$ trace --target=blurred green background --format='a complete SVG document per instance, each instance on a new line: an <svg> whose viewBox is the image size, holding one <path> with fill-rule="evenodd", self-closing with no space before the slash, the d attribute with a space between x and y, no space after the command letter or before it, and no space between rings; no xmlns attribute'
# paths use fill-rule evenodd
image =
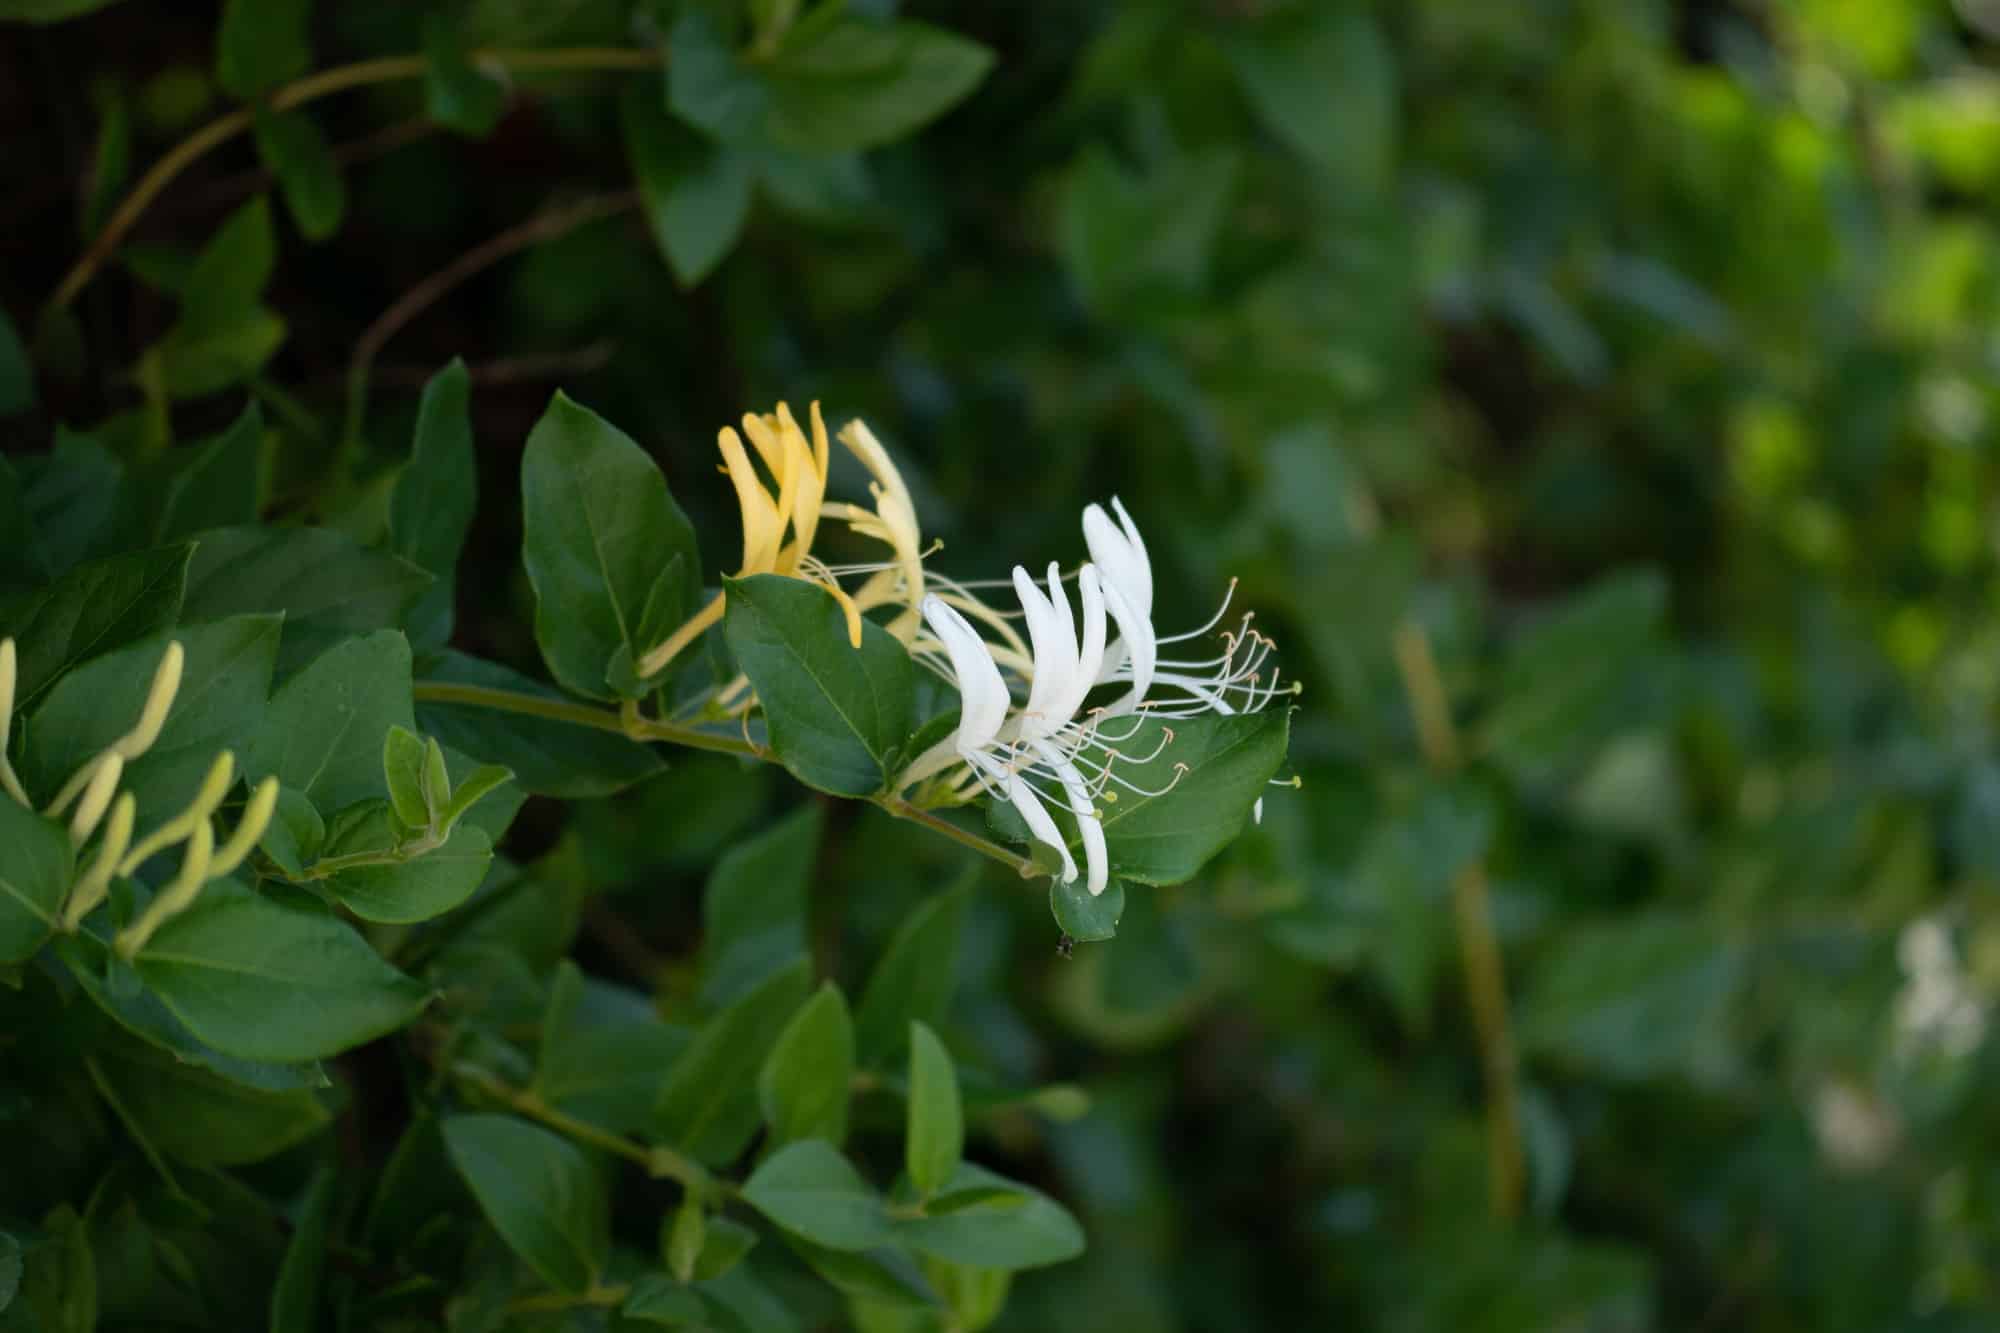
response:
<svg viewBox="0 0 2000 1333"><path fill-rule="evenodd" d="M128 455L221 428L253 394L278 433L270 506L371 530L429 373L455 355L472 365L482 501L461 577L458 646L535 669L515 483L527 428L560 386L653 449L711 553L734 548L734 504L714 468L714 429L779 398L869 420L905 469L942 570L969 579L1082 553L1081 506L1120 494L1155 552L1163 628L1198 624L1232 579L1306 689L1293 728L1300 791L1272 790L1263 823L1191 885L1134 892L1117 938L1062 960L1041 894L994 871L981 882L951 1031L961 1057L1013 1080L1080 1082L1092 1112L988 1151L1072 1204L1091 1238L1084 1260L1018 1281L1002 1329L1973 1330L2000 1321L2000 1062L1983 1036L2000 978L1996 364L2000 364L2000 5L1990 0L1512 0L863 3L854 12L925 19L992 48L992 72L943 118L868 151L708 123L698 37L749 39L792 7L622 0L322 3L291 63L218 89L211 6L8 0L0 16L74 20L0 27L0 298L5 447L39 450L73 430ZM697 758L610 802L530 805L509 852L566 864L671 965L693 949L701 871L715 848L808 799L771 771ZM376 83L313 103L302 150L269 125L192 162L157 198L64 315L43 304L139 173L236 101L318 70L424 49L433 8L467 48L669 47L669 69L525 75L451 133L417 82ZM850 976L963 857L867 811L833 808L814 904L822 963ZM186 345L218 270L240 280L222 351ZM230 218L275 239L262 272L218 240ZM1482 962L1496 940L1506 993L1504 1030ZM622 961L589 931L578 956L614 976ZM364 412L348 415L358 346L370 349ZM445 289L384 324L399 299L441 273ZM633 198L634 159L674 188ZM833 493L863 493L845 461Z"/></svg>

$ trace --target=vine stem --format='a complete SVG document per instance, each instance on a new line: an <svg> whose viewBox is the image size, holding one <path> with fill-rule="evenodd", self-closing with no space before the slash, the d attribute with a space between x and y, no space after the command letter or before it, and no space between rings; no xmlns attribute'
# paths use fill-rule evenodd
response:
<svg viewBox="0 0 2000 1333"><path fill-rule="evenodd" d="M672 1179L694 1193L714 1192L721 1184L702 1165L666 1146L644 1144L600 1128L546 1104L532 1090L518 1088L474 1065L454 1062L451 1068L453 1076L489 1095L517 1113L540 1122L573 1139L639 1164L653 1176Z"/></svg>
<svg viewBox="0 0 2000 1333"><path fill-rule="evenodd" d="M255 110L243 107L211 122L168 151L137 183L59 284L49 301L57 310L70 304L155 199L187 167L214 148L253 127ZM653 69L664 64L665 52L620 48L571 48L544 50L482 49L469 54L473 63L498 64L514 73ZM265 104L274 112L289 109L350 88L422 77L428 66L423 56L383 57L318 72L274 90Z"/></svg>
<svg viewBox="0 0 2000 1333"><path fill-rule="evenodd" d="M1457 872L1453 881L1454 913L1467 989L1479 1042L1488 1099L1489 1183L1493 1214L1504 1222L1518 1216L1522 1200L1524 1168L1522 1155L1517 1062L1511 1032L1503 959L1494 925L1484 859L1475 858ZM1447 696L1427 634L1416 622L1406 620L1396 628L1393 639L1394 653L1427 764L1440 775L1452 775L1462 766L1463 754Z"/></svg>
<svg viewBox="0 0 2000 1333"><path fill-rule="evenodd" d="M579 703L500 689L443 682L418 682L414 688L414 701L461 705L522 714L624 735L636 741L661 741L693 748L769 760L770 752L748 740ZM921 825L965 847L1013 869L1025 879L1039 873L1033 861L894 794L886 793L869 798L876 806L893 817Z"/></svg>

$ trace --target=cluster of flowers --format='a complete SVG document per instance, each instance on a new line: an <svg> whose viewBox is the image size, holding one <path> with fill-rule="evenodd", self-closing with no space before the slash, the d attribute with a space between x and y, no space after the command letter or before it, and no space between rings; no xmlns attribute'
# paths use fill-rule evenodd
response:
<svg viewBox="0 0 2000 1333"><path fill-rule="evenodd" d="M898 791L932 779L940 800L963 802L981 791L1015 806L1034 838L1058 854L1065 884L1078 879L1078 866L1048 806L1057 802L1075 818L1090 893L1102 893L1110 871L1098 801L1115 802L1119 789L1157 796L1117 773L1117 766L1149 763L1173 740L1171 728L1156 728L1147 754L1127 754L1118 747L1139 737L1148 720L1257 711L1298 687L1282 681L1269 658L1275 645L1243 616L1222 638L1219 652L1185 659L1162 656L1162 649L1206 636L1224 620L1229 598L1208 622L1187 633L1161 636L1152 623L1154 572L1139 528L1119 500L1086 506L1081 525L1091 559L1068 577L1052 561L1042 587L1019 565L1008 581L1020 605L1017 612L996 611L974 591L991 584L957 582L930 570L911 494L879 440L857 419L837 435L870 473L873 509L825 499L830 447L817 403L810 410L811 441L783 403L773 414L744 416L743 431L769 476L760 475L736 430L724 427L717 442L739 500L745 538L741 574L773 573L809 579L839 600L858 648L863 613L879 607L895 608L885 624L917 662L951 682L961 695L961 715L955 732L914 760L893 783ZM890 546L891 559L877 563L829 566L810 552L822 516L846 523L856 535ZM719 595L641 660L641 674L651 676L722 615L725 597ZM1115 699L1086 709L1086 700L1097 687L1124 687ZM739 681L721 697L750 704ZM1067 586L1073 582L1081 614L1081 632ZM1014 626L1025 619L1027 640Z"/></svg>
<svg viewBox="0 0 2000 1333"><path fill-rule="evenodd" d="M234 755L225 749L216 756L193 800L181 811L135 841L136 797L119 787L127 765L143 756L160 737L180 688L185 659L181 643L172 640L165 646L134 727L80 765L39 813L54 820L69 812L68 833L72 847L80 853L95 835L95 853L68 887L58 919L60 929L73 933L107 896L114 877L132 875L147 859L178 846L183 848L178 872L116 937L115 946L123 957L132 958L163 923L191 906L204 885L233 873L250 854L268 825L278 796L278 779L269 776L256 786L229 836L218 845L212 820L234 783ZM18 671L15 643L0 638L0 799L10 799L32 811L34 804L6 758Z"/></svg>

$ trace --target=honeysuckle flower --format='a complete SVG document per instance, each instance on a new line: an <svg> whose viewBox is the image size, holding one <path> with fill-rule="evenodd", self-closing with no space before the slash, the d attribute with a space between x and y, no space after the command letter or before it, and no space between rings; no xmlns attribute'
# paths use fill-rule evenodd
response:
<svg viewBox="0 0 2000 1333"><path fill-rule="evenodd" d="M1037 676L1028 704L1010 719L1011 695L987 644L961 613L937 595L927 596L921 608L925 621L946 652L961 698L960 726L937 748L966 763L981 785L1016 808L1034 839L1057 852L1064 884L1075 882L1079 871L1060 830L1029 779L1035 775L1057 781L1077 824L1084 847L1089 892L1102 893L1108 880L1108 858L1102 826L1093 804L1091 787L1078 769L1073 755L1056 742L1092 682L1104 639L1104 610L1094 570L1087 567L1079 576L1085 599L1085 635L1081 646L1057 569L1051 565L1046 599L1020 567L1014 571L1036 649ZM927 762L942 767L929 755L911 767L916 774Z"/></svg>
<svg viewBox="0 0 2000 1333"><path fill-rule="evenodd" d="M779 403L774 413L742 417L743 434L728 426L718 432L718 448L738 499L743 536L742 561L736 576L775 574L806 578L828 589L844 607L851 644L858 648L861 640L861 613L836 580L809 556L824 504L830 444L817 401L809 408L812 436L810 443L784 402ZM726 609L726 594L719 594L640 659L636 669L642 678L657 674L689 643L720 620ZM760 474L743 442L746 436L768 475Z"/></svg>

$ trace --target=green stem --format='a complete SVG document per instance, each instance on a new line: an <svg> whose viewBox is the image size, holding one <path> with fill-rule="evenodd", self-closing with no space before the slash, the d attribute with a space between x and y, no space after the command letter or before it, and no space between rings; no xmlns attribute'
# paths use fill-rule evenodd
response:
<svg viewBox="0 0 2000 1333"><path fill-rule="evenodd" d="M67 306L90 280L153 201L188 166L212 149L252 128L255 112L245 107L209 123L167 152L136 184L53 293L49 304L56 309ZM665 62L665 52L615 48L575 48L547 50L484 49L470 53L474 63L497 63L515 73L653 69ZM267 103L274 112L289 109L353 87L424 77L429 65L422 55L384 57L321 71L274 90Z"/></svg>
<svg viewBox="0 0 2000 1333"><path fill-rule="evenodd" d="M508 1304L509 1313L527 1313L554 1312L580 1307L614 1307L622 1305L630 1296L631 1288L626 1283L608 1286L594 1286L583 1293L547 1292L520 1298Z"/></svg>
<svg viewBox="0 0 2000 1333"><path fill-rule="evenodd" d="M655 1177L672 1179L694 1193L712 1193L721 1185L700 1164L667 1146L643 1144L605 1130L547 1105L531 1090L514 1087L477 1066L459 1063L452 1065L453 1074L522 1115L534 1119L571 1138L639 1164Z"/></svg>
<svg viewBox="0 0 2000 1333"><path fill-rule="evenodd" d="M770 751L743 739L679 724L643 718L605 708L506 690L438 682L420 682L414 688L415 701L464 705L529 715L624 735L638 741L661 741L692 748L768 760ZM873 804L893 817L921 825L1028 878L1039 873L1031 860L893 794L885 793L870 798Z"/></svg>

